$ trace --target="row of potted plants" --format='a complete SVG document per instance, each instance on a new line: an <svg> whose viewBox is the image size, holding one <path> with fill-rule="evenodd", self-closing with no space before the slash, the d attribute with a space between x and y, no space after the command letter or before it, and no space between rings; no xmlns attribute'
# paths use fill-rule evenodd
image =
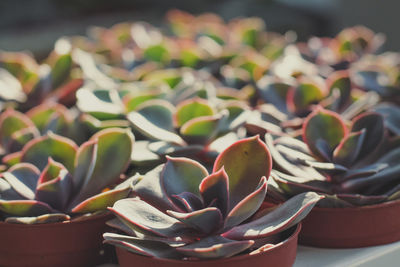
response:
<svg viewBox="0 0 400 267"><path fill-rule="evenodd" d="M251 263L271 262L271 266L291 266L294 262L298 237L301 244L324 247L359 247L383 244L400 240L400 201L399 136L400 54L380 52L384 37L360 26L346 29L333 38L312 37L305 43L296 41L292 32L282 35L266 31L262 20L255 18L235 19L227 23L214 14L193 15L175 10L167 13L168 29L160 29L142 22L116 24L111 29L92 27L87 37L66 37L58 40L48 58L39 64L28 52L0 52L0 142L1 146L0 207L0 266L90 266L113 260L110 244L115 246L120 266L167 266L217 264L226 263L236 267Z"/></svg>

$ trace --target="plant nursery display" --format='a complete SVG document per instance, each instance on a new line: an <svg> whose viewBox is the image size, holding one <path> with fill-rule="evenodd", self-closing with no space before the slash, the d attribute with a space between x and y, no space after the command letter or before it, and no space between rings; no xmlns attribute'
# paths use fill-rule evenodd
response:
<svg viewBox="0 0 400 267"><path fill-rule="evenodd" d="M192 266L219 265L291 266L295 260L297 243L322 247L364 247L400 241L400 55L395 52L384 52L384 36L361 26L344 29L333 37L312 37L305 41L297 41L295 32L280 34L268 31L260 18L237 18L226 22L216 14L194 15L173 9L166 14L167 23L157 27L145 22L119 23L109 28L91 27L86 36L61 37L47 57L39 63L30 52L0 52L0 266L89 266L104 263L117 263L116 257L105 255L115 249L120 266Z"/></svg>

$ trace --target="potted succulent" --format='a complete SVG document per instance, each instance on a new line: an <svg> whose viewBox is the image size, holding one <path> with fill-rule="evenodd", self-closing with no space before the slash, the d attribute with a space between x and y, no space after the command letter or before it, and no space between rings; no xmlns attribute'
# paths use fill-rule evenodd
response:
<svg viewBox="0 0 400 267"><path fill-rule="evenodd" d="M50 132L43 136L35 138L27 143L14 159L11 167L0 175L0 233L2 240L0 247L0 265L5 266L86 266L97 263L102 259L101 233L106 230L105 223L110 217L106 209L119 199L127 197L131 190L130 179L117 185L121 176L129 165L134 140L134 136L129 129L111 128L97 133L79 147L72 140Z"/></svg>
<svg viewBox="0 0 400 267"><path fill-rule="evenodd" d="M229 264L229 266L244 266L250 264L261 265L266 263L270 266L291 266L294 262L296 251L296 239L300 229L299 223L322 196L312 192L300 194L268 213L256 213L263 202L267 191L267 182L271 169L271 157L264 143L257 137L251 137L236 142L221 153L216 160L211 175L199 162L186 158L175 158L169 157L166 163L157 167L142 177L134 187L135 198L129 198L117 201L110 210L117 216L107 224L117 229L119 233L104 233L105 243L116 245L120 266L196 266Z"/></svg>
<svg viewBox="0 0 400 267"><path fill-rule="evenodd" d="M339 114L318 107L307 117L303 126L302 141L288 136L282 136L275 139L269 133L265 137L266 143L271 152L276 168L271 173L274 183L271 187L271 198L279 202L305 191L312 191L320 193L326 196L311 213L309 217L304 221L304 227L299 239L302 244L327 247L359 247L390 243L400 239L399 222L397 214L400 209L399 192L400 188L399 184L400 170L397 164L400 153L400 148L396 143L395 139L389 139L383 118L380 114L373 112L364 112L350 121L343 120ZM391 218L386 221L381 218Z"/></svg>

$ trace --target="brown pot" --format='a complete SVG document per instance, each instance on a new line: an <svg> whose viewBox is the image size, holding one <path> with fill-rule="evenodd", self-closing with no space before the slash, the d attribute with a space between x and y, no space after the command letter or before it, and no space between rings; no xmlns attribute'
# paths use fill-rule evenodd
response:
<svg viewBox="0 0 400 267"><path fill-rule="evenodd" d="M352 248L372 246L390 243L400 240L400 200L380 204L360 207L342 208L322 208L314 207L307 217L302 221L303 228L299 236L299 243L304 245L331 248Z"/></svg>
<svg viewBox="0 0 400 267"><path fill-rule="evenodd" d="M299 223L298 225L287 239L271 249L254 255L246 255L236 256L224 259L212 260L190 261L178 260L162 259L143 256L128 251L122 248L117 247L116 249L119 263L121 267L189 267L220 267L224 266L235 267L257 267L261 266L278 267L289 267L293 265L296 257L297 243L298 235L302 226Z"/></svg>
<svg viewBox="0 0 400 267"><path fill-rule="evenodd" d="M0 222L0 266L35 266L39 267L52 266L85 267L94 266L102 261L104 253L102 243L102 235L107 229L105 222L111 218L109 213L101 215L88 217L81 220L62 223L39 224L33 225L15 224Z"/></svg>

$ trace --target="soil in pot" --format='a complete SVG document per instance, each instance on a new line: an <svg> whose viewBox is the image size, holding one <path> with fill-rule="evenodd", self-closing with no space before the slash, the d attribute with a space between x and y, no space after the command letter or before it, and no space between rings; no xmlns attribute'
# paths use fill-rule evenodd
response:
<svg viewBox="0 0 400 267"><path fill-rule="evenodd" d="M219 267L223 266L236 267L257 267L261 266L270 267L289 267L293 265L296 257L298 235L302 226L299 223L297 226L288 230L286 240L278 244L273 248L263 252L253 255L242 255L229 258L214 260L202 260L196 261L176 260L153 258L139 255L118 247L116 249L119 263L121 267L180 267L178 266L186 267L190 266L191 267Z"/></svg>
<svg viewBox="0 0 400 267"><path fill-rule="evenodd" d="M331 248L354 248L380 245L394 242L400 240L400 200L368 206L344 208L324 208L314 207L313 209L303 221L303 228L299 236L299 243L303 245Z"/></svg>
<svg viewBox="0 0 400 267"><path fill-rule="evenodd" d="M87 267L94 266L105 261L107 255L102 244L102 235L108 228L105 223L113 216L107 213L102 215L92 216L80 220L62 223L39 224L31 225L4 223L0 222L0 234L1 238L0 247L0 266L22 266L41 267L50 266Z"/></svg>

